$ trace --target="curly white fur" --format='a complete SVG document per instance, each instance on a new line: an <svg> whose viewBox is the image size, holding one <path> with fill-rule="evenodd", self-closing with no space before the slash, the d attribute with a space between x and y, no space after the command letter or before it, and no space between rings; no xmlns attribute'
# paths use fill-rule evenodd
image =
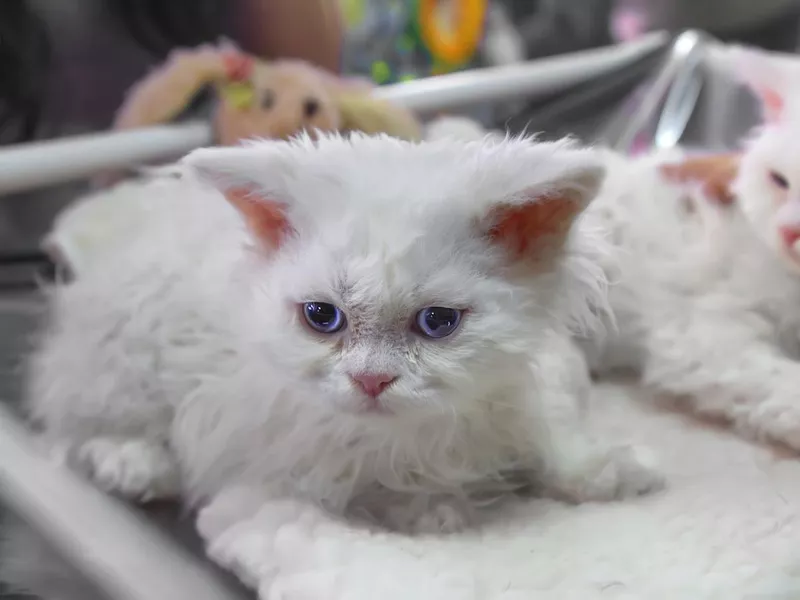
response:
<svg viewBox="0 0 800 600"><path fill-rule="evenodd" d="M159 218L159 213L152 210L152 205L161 203L160 194L149 192L149 182L154 178L177 176L180 169L173 165L164 166L139 168L136 176L117 185L90 193L78 198L58 213L51 229L43 239L42 248L70 277L79 277L94 262L109 252L118 252L114 247L129 243L129 239L147 229L149 220ZM488 136L498 140L503 139L504 134L494 131L488 131L479 123L470 118L457 115L445 115L433 119L426 124L424 134L427 141L439 141L443 139L456 139L462 141L480 141Z"/></svg>
<svg viewBox="0 0 800 600"><path fill-rule="evenodd" d="M580 213L593 197L603 177L602 162L594 151L577 149L570 142L540 143L523 138L467 143L447 140L422 144L357 136L255 143L236 148L199 150L184 161L184 176L150 179L140 190L155 197L146 229L90 262L75 282L54 291L52 324L32 363L28 412L44 433L108 488L132 496L178 493L197 504L242 487L259 503L289 497L321 506L333 513L369 514L391 527L409 531L458 529L474 519L477 500L523 481L542 484L549 493L575 501L607 500L659 487L661 477L630 448L605 444L583 431L579 412L590 385L569 335L599 326L606 302L601 231ZM573 202L573 228L526 259L511 260L505 250L487 237L498 211L544 201L555 194ZM254 202L279 199L295 233L276 251L266 253L244 228L241 216L208 182L224 191L243 186L255 192ZM408 329L415 312L430 304L469 308L459 332L443 340L425 340ZM311 300L331 302L344 308L350 325L346 333L321 340L303 327L297 304ZM363 413L363 399L348 375L366 370L398 374L397 380L379 398L391 415ZM174 454L175 470L163 466L166 449ZM158 476L149 482L140 475L150 467Z"/></svg>
<svg viewBox="0 0 800 600"><path fill-rule="evenodd" d="M612 226L623 259L618 283L611 292L611 303L620 327L620 335L591 356L596 370L624 366L642 369L645 383L657 389L686 399L698 413L729 420L741 431L756 438L784 442L800 450L800 404L796 388L800 373L800 253L784 242L780 230L788 224L800 227L800 177L793 158L799 150L796 133L800 120L800 65L781 61L761 52L736 49L729 54L764 103L767 121L747 143L735 184L736 204L730 207L715 206L696 190L665 183L655 167L667 159L658 155L630 163L614 156L606 186L591 209ZM774 171L786 178L788 190L774 181ZM688 197L696 211L686 211Z"/></svg>

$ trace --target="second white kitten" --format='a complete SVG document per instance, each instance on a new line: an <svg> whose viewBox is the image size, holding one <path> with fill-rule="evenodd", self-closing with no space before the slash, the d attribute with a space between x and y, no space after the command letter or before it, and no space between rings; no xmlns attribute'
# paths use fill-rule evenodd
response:
<svg viewBox="0 0 800 600"><path fill-rule="evenodd" d="M622 366L640 368L645 384L654 390L683 398L696 413L729 421L740 431L755 438L783 442L800 451L800 310L800 177L797 165L800 124L800 62L759 51L735 48L725 55L760 100L766 120L745 146L734 187L736 203L719 208L693 190L667 184L657 171L661 156L630 162L610 155L610 177L591 210L612 228L623 261L610 295L620 334L590 352L596 371ZM685 197L694 195L692 212L686 212Z"/></svg>

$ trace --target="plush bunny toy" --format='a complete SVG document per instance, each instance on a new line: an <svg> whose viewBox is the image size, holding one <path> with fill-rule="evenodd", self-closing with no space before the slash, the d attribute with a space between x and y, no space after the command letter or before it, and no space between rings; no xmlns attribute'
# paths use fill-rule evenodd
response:
<svg viewBox="0 0 800 600"><path fill-rule="evenodd" d="M386 133L405 139L415 140L420 138L420 126L412 114L404 109L370 96L371 86L363 80L341 78L301 61L264 62L243 53L229 44L175 51L163 66L155 70L132 88L115 121L114 129L128 129L171 121L181 114L202 89L212 88L214 97L212 121L217 142L227 146L249 137L285 138L302 130L357 130L369 133Z"/></svg>

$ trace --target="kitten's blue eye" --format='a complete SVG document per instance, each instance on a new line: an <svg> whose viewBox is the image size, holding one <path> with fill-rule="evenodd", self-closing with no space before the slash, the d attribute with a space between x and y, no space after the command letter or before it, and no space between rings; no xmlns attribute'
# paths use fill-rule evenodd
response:
<svg viewBox="0 0 800 600"><path fill-rule="evenodd" d="M458 327L460 323L462 315L462 311L457 309L442 307L426 307L419 312L416 317L416 324L422 334L428 337L438 339L451 335Z"/></svg>
<svg viewBox="0 0 800 600"><path fill-rule="evenodd" d="M303 314L306 321L311 328L319 333L330 334L340 331L346 325L346 320L342 311L333 304L320 302L307 302L302 305Z"/></svg>

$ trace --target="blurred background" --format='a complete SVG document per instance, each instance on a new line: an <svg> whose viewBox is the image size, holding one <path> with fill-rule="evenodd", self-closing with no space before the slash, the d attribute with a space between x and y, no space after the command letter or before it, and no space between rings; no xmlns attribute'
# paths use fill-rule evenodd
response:
<svg viewBox="0 0 800 600"><path fill-rule="evenodd" d="M228 37L250 52L266 58L295 55L334 70L363 75L383 84L433 73L425 58L399 50L412 3L408 0L294 0L305 12L326 11L325 36L314 29L322 21L304 15L287 29L287 14L293 10L291 0L131 0L4 0L0 4L0 146L107 129L128 88L176 47L190 47ZM467 66L475 68L517 59L532 60L634 39L653 29L677 32L689 28L701 29L722 40L745 42L776 50L793 51L798 43L799 0L518 0L491 0L489 19L494 35ZM655 68L652 62L603 81L584 84L583 98L572 89L545 102L479 107L472 111L488 126L541 129L586 133L607 115L606 110L628 94ZM81 183L4 198L0 207L0 261L7 267L0 282L26 284L29 274L28 264L38 261L38 243L56 211L81 190ZM564 110L554 108L568 97Z"/></svg>
<svg viewBox="0 0 800 600"><path fill-rule="evenodd" d="M399 56L397 48L411 3L405 0L332 0L296 2L323 9L326 2L341 14L335 25L342 30L325 43L313 44L320 34L301 25L289 31L271 26L289 3L282 0L78 0L2 0L0 8L0 144L4 145L98 130L108 127L129 86L177 47L191 47L227 36L254 54L270 58L294 54L335 70L364 75L382 83L431 74L423 58ZM556 55L632 39L652 30L702 29L723 40L741 41L777 50L793 51L797 44L800 3L794 0L535 0L491 0L491 11L502 37L495 47L478 54L469 66L478 67L519 56L527 60ZM0 255L12 261L35 260L39 240L56 210L81 189L79 185L35 191L18 198L5 198L0 208ZM599 119L603 108L595 101L574 108L566 115L548 115L546 126L553 129L586 128L582 121ZM506 114L484 111L489 126L519 127L536 119L537 106L517 106ZM631 91L641 73L630 74L603 98L610 104Z"/></svg>
<svg viewBox="0 0 800 600"><path fill-rule="evenodd" d="M229 39L250 53L266 59L299 58L338 73L363 76L379 86L434 76L445 71L409 37L408 25L416 3L409 0L4 0L0 4L0 148L108 129L130 86L167 58L171 50ZM636 40L652 31L666 31L667 41L617 69L537 97L482 103L465 107L467 114L489 128L542 131L551 137L571 133L590 141L616 121L629 121L629 104L647 102L648 92L664 82L659 78L668 62L683 50L668 41L687 29L699 30L721 41L745 43L794 54L800 41L800 0L489 0L483 39L478 51L459 69L470 70L542 59ZM19 397L19 362L41 313L34 299L37 282L52 266L40 250L40 241L60 209L88 188L85 180L0 197L0 397L13 400ZM679 129L660 131L674 142L679 140L707 147L730 147L755 118L746 98L733 99L733 87L714 85L714 75L688 70L676 105L689 98L688 111L677 110ZM665 101L659 94L655 117ZM709 128L712 111L716 119L713 133Z"/></svg>

